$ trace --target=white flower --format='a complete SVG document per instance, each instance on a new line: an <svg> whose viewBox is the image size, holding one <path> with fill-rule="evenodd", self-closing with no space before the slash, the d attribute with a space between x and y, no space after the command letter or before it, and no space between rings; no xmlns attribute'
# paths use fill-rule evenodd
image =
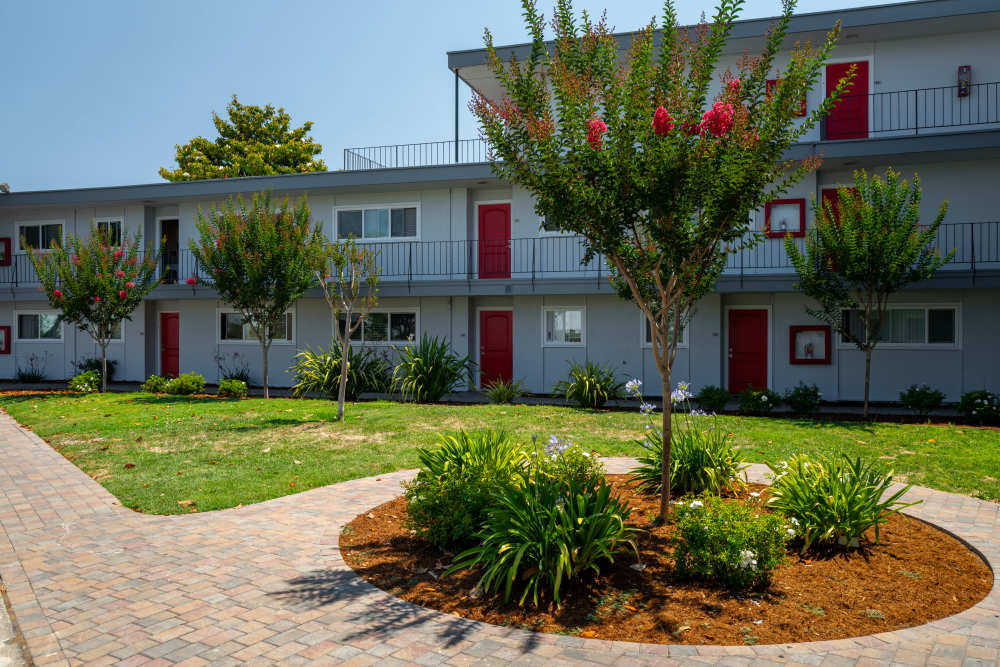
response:
<svg viewBox="0 0 1000 667"><path fill-rule="evenodd" d="M656 405L652 403L647 402L643 402L640 406L640 413L644 415L648 415L655 411Z"/></svg>
<svg viewBox="0 0 1000 667"><path fill-rule="evenodd" d="M755 499L760 497L760 493L758 492L750 492L749 496L752 498L756 498Z"/></svg>
<svg viewBox="0 0 1000 667"><path fill-rule="evenodd" d="M796 531L792 528L788 527L790 528L785 529L789 537L792 538L796 537Z"/></svg>
<svg viewBox="0 0 1000 667"><path fill-rule="evenodd" d="M690 504L691 509L700 508L704 506L703 502L698 500L693 500Z"/></svg>
<svg viewBox="0 0 1000 667"><path fill-rule="evenodd" d="M756 570L757 562L755 553L750 550L742 550L739 556L740 557L739 568L746 569Z"/></svg>
<svg viewBox="0 0 1000 667"><path fill-rule="evenodd" d="M626 392L633 395L638 395L640 389L642 385L642 381L636 378L633 378L626 383L625 388Z"/></svg>
<svg viewBox="0 0 1000 667"><path fill-rule="evenodd" d="M789 520L791 524L795 525L797 527L800 525L798 520L796 518L792 517Z"/></svg>

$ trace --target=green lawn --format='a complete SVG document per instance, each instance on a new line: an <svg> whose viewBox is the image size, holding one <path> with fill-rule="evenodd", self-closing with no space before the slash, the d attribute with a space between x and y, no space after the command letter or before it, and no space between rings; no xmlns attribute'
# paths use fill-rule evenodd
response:
<svg viewBox="0 0 1000 667"><path fill-rule="evenodd" d="M437 432L491 427L508 429L526 442L536 433L544 443L550 433L565 436L604 455L635 455L639 448L631 441L642 436L646 420L635 412L588 411L552 406L420 405L380 402L350 404L344 424L335 422L335 404L324 400L278 399L223 400L130 393L85 396L58 394L0 395L0 406L106 487L127 506L151 513L168 514L189 511L178 501L193 501L200 512L252 503L345 480L417 466L416 448L435 443ZM799 452L841 452L879 458L911 483L993 499L1000 499L1000 431L964 426L935 426L736 417L718 417L719 426L730 430L750 461L778 460Z"/></svg>

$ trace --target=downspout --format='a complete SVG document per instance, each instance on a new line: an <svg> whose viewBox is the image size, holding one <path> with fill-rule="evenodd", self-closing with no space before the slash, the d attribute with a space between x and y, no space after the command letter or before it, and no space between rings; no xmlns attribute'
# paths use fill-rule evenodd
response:
<svg viewBox="0 0 1000 667"><path fill-rule="evenodd" d="M455 71L454 98L454 140L455 144L454 153L454 161L457 165L459 161L459 75L457 67Z"/></svg>

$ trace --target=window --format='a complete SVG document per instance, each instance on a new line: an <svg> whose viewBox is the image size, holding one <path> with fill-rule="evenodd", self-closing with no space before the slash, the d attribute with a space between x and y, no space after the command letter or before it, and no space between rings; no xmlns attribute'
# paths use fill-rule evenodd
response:
<svg viewBox="0 0 1000 667"><path fill-rule="evenodd" d="M17 313L17 339L23 341L29 341L62 340L61 320L58 314L52 313Z"/></svg>
<svg viewBox="0 0 1000 667"><path fill-rule="evenodd" d="M584 345L584 308L543 308L544 320L544 335L543 344L548 346L571 345Z"/></svg>
<svg viewBox="0 0 1000 667"><path fill-rule="evenodd" d="M47 249L51 247L52 241L61 246L62 238L62 223L49 221L37 223L23 223L18 225L18 247L21 253L26 252L28 247L39 249Z"/></svg>
<svg viewBox="0 0 1000 667"><path fill-rule="evenodd" d="M644 334L643 341L643 347L652 347L652 342L651 328L647 319L643 313L640 313L641 322ZM678 346L682 347L687 345L686 340L686 327L681 329L678 338Z"/></svg>
<svg viewBox="0 0 1000 667"><path fill-rule="evenodd" d="M957 344L957 315L955 307L928 308L924 307L891 307L886 312L886 319L882 328L880 345L949 345L953 346ZM865 340L864 324L860 311L844 311L845 328L858 340ZM841 343L850 343L846 336L841 335Z"/></svg>
<svg viewBox="0 0 1000 667"><path fill-rule="evenodd" d="M418 218L417 207L413 206L347 209L337 211L337 238L346 238L350 236L360 239L416 238L417 234Z"/></svg>
<svg viewBox="0 0 1000 667"><path fill-rule="evenodd" d="M223 312L220 316L220 322L219 341L224 342L257 342L257 338L252 329L249 322L245 322L239 313ZM294 316L292 312L286 312L284 319L272 328L271 335L274 342L279 343L285 343L294 342Z"/></svg>
<svg viewBox="0 0 1000 667"><path fill-rule="evenodd" d="M407 343L415 340L417 332L417 313L412 311L372 311L352 335L350 341L365 343ZM338 326L343 330L345 319L344 315L339 315ZM358 315L352 315L352 321L357 322Z"/></svg>
<svg viewBox="0 0 1000 667"><path fill-rule="evenodd" d="M100 218L95 221L96 225L97 231L105 236L111 245L117 246L121 245L122 233L122 220L118 218Z"/></svg>

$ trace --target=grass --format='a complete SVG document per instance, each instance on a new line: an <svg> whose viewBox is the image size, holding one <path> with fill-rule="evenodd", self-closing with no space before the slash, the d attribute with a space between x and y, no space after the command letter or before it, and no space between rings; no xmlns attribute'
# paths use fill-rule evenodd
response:
<svg viewBox="0 0 1000 667"><path fill-rule="evenodd" d="M504 428L528 444L533 433L544 443L550 434L566 437L606 456L635 455L641 450L631 441L642 436L647 419L634 412L594 411L552 406L496 405L418 405L379 401L349 404L345 422L337 423L335 402L305 399L219 399L203 397L170 397L141 393L89 394L0 394L0 405L119 498L125 506L147 513L166 514L213 510L253 503L341 481L417 466L416 448L435 444L437 432L462 429ZM859 455L876 458L900 478L919 485L1000 500L1000 430L963 426L846 422L727 416L718 418L717 427L728 429L750 462L777 461L799 452Z"/></svg>

